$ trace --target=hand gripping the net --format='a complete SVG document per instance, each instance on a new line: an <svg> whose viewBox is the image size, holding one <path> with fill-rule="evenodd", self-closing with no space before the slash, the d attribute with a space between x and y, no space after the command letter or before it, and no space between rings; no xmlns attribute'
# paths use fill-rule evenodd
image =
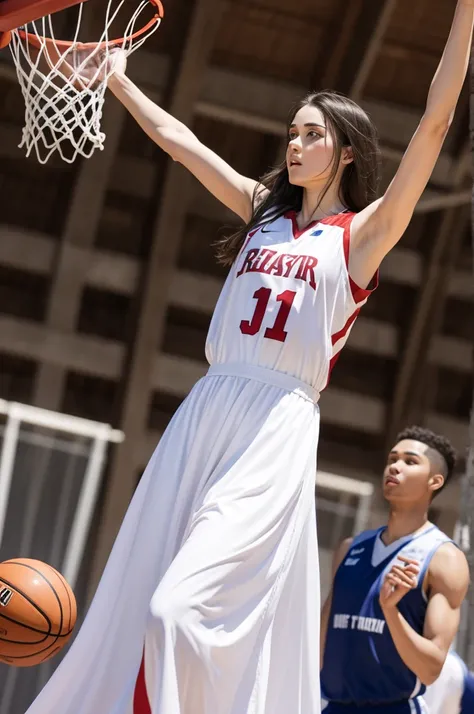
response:
<svg viewBox="0 0 474 714"><path fill-rule="evenodd" d="M163 16L163 9L160 0L140 0L137 8L127 24L123 37L116 39L109 39L110 27L123 7L125 0L108 0L103 34L97 42L83 43L78 41L82 18L82 4L78 6L78 19L74 39L68 43L55 38L52 15L35 22L30 22L22 28L12 31L10 46L25 104L25 123L20 147L26 148L27 157L34 151L40 163L46 163L53 153L58 152L64 161L71 163L79 156L89 158L96 149L104 149L105 134L101 131L101 120L108 78L158 27ZM151 7L154 16L140 29L136 29L140 16Z"/></svg>

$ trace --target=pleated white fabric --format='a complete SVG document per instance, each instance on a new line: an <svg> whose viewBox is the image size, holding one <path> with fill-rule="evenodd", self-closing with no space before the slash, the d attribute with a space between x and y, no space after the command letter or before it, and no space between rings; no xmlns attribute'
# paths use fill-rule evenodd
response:
<svg viewBox="0 0 474 714"><path fill-rule="evenodd" d="M314 493L319 422L318 394L327 384L331 369L371 291L358 288L348 275L350 228L354 215L347 212L298 228L296 214L290 212L251 232L230 271L214 312L205 349L211 372L195 386L171 422L147 468L128 511L87 618L70 652L27 714L319 714L319 580Z"/></svg>
<svg viewBox="0 0 474 714"><path fill-rule="evenodd" d="M128 510L89 613L68 655L30 708L28 714L160 714L317 714L320 710L319 677L319 577L314 492L319 421L318 394L295 378L265 369L221 366L197 383L172 420L155 451ZM147 705L133 698L144 645Z"/></svg>

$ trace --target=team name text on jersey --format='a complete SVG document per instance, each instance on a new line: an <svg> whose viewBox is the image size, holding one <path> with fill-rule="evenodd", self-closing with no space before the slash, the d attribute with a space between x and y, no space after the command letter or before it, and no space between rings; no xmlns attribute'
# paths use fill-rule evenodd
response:
<svg viewBox="0 0 474 714"><path fill-rule="evenodd" d="M268 248L252 248L246 253L241 267L235 277L239 277L245 273L254 272L263 273L288 278L292 278L306 282L315 290L316 289L315 268L318 262L314 256L279 253Z"/></svg>
<svg viewBox="0 0 474 714"><path fill-rule="evenodd" d="M351 629L379 634L383 634L386 621L377 618L339 613L340 614L334 614L333 625L334 629Z"/></svg>

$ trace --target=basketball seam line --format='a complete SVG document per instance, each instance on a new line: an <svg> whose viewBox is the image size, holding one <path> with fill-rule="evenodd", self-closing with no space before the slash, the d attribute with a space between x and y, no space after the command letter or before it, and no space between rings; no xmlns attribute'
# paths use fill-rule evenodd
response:
<svg viewBox="0 0 474 714"><path fill-rule="evenodd" d="M12 560L10 561L5 561L5 564L13 564L24 567L36 573L48 584L55 596L59 606L60 612L60 625L59 630L62 629L64 619L63 614L63 610L61 602L55 589L51 582L37 569L27 564L17 561ZM56 645L57 645L60 635L51 635L56 638L53 643L47 647L37 652L26 655L19 656L9 655L2 655L6 657L11 660L16 660L27 659L31 657L36 657L47 651ZM7 581L2 576L0 579L19 593L37 609L46 619L51 630L51 621L38 605L31 600L31 598L21 591L15 586Z"/></svg>
<svg viewBox="0 0 474 714"><path fill-rule="evenodd" d="M18 561L12 560L14 561L5 561L5 564L15 564L32 570L38 574L50 587L58 603L60 610L60 620L59 633L62 629L64 620L62 604L56 591L52 584L41 571L27 564ZM45 613L45 617L48 621L51 628L51 623ZM33 603L38 610L41 609L34 603ZM51 567L47 563L46 566Z"/></svg>
<svg viewBox="0 0 474 714"><path fill-rule="evenodd" d="M51 632L52 625L51 621L47 615L38 604L33 601L30 597L11 582L7 581L4 577L0 576L0 582L4 583L14 590L17 593L21 595L42 615L47 622ZM2 617L5 617L4 613L0 613ZM36 631L41 632L40 629ZM12 620L14 622L18 622L16 621ZM22 624L21 622L17 624Z"/></svg>
<svg viewBox="0 0 474 714"><path fill-rule="evenodd" d="M73 628L67 632L62 634L51 632L52 631L46 632L38 629L32 626L25 624L6 615L0 612L0 619L4 619L15 624L19 625L24 628L33 632L47 636L56 637L64 637L68 636L73 632ZM11 641L1 637L0 637L0 641ZM33 642L29 644L34 644Z"/></svg>

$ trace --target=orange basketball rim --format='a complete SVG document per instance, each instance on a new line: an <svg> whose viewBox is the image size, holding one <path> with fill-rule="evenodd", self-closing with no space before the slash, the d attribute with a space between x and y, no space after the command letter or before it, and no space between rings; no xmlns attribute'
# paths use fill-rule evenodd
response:
<svg viewBox="0 0 474 714"><path fill-rule="evenodd" d="M25 148L27 157L34 153L40 163L46 163L53 153L58 153L65 162L72 163L78 155L88 159L93 152L104 148L105 134L100 127L108 79L114 71L113 52L118 47L128 56L139 48L158 28L164 15L161 0L107 0L97 5L97 13L104 12L104 23L100 35L95 42L85 42L81 30L83 24L83 10L88 3L77 0L0 0L0 47L8 44L25 103L25 120L20 148ZM62 33L54 29L57 12L77 6L76 26L69 36L73 41L57 39ZM62 27L62 20L58 19L57 28Z"/></svg>
<svg viewBox="0 0 474 714"><path fill-rule="evenodd" d="M64 41L46 37L42 37L25 31L20 28L29 23L73 6L88 2L88 0L0 0L0 49L5 47L11 42L11 32L15 30L34 47L40 48L43 41L49 49L61 50L65 52L73 46L77 49L104 49L108 47L120 47L127 43L131 43L150 32L156 24L160 22L164 15L163 5L160 0L147 0L154 9L154 15L143 27L129 35L100 43L91 42L87 43Z"/></svg>

